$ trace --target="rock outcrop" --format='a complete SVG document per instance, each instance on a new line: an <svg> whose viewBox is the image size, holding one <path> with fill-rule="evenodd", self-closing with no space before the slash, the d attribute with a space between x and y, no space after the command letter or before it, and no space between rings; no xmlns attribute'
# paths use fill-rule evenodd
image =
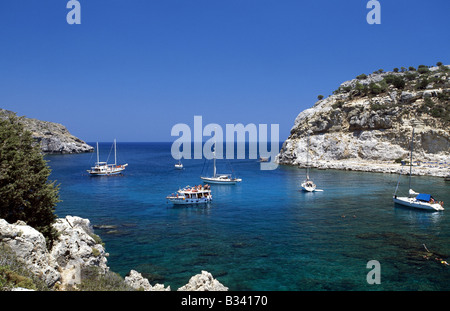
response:
<svg viewBox="0 0 450 311"><path fill-rule="evenodd" d="M422 175L445 176L449 174L450 164L450 68L446 66L423 68L421 72L405 72L375 73L342 83L333 95L319 101L312 107L301 112L297 117L291 130L291 134L284 143L277 159L277 163L304 166L307 160L307 141L309 136L309 155L310 163L313 167L382 172L399 172L401 168L400 160L409 160L409 153L413 124L415 129L413 162L416 166L412 173Z"/></svg>
<svg viewBox="0 0 450 311"><path fill-rule="evenodd" d="M39 232L21 221L11 224L0 218L0 243L6 243L21 261L36 275L45 281L48 287L53 287L57 282L62 289L79 284L81 280L81 269L88 266L97 266L101 271L105 272L109 269L106 264L108 255L104 250L103 246L95 241L93 232L89 220L78 217L66 216L68 217L58 219L54 225L59 234L58 238L53 244L52 249L48 251L44 236Z"/></svg>
<svg viewBox="0 0 450 311"><path fill-rule="evenodd" d="M54 225L59 234L57 241L54 242L50 254L55 260L61 276L60 281L63 287L74 286L81 283L81 272L84 267L93 266L98 267L100 273L106 273L109 269L106 258L109 254L105 252L104 248L99 239L94 233L89 220L78 217L68 216L64 218L59 218Z"/></svg>
<svg viewBox="0 0 450 311"><path fill-rule="evenodd" d="M0 219L0 244L4 243L14 252L17 258L34 274L43 280L49 288L53 288L57 285L58 290L74 289L81 283L82 269L90 267L96 267L99 273L106 274L109 270L107 263L107 258L109 254L105 252L104 246L100 242L99 237L95 235L89 220L73 216L58 219L53 226L58 231L59 237L53 244L52 249L48 251L44 237L40 232L20 221L10 225L5 219ZM201 273L192 277L186 285L177 290L183 291L221 291L229 290L205 270ZM125 284L136 290L153 291L171 291L170 287L159 284L151 285L148 280L135 270L131 270L124 280Z"/></svg>
<svg viewBox="0 0 450 311"><path fill-rule="evenodd" d="M125 283L129 285L131 287L137 290L150 291L171 291L170 287L169 285L166 289L163 284L157 284L153 286L149 283L148 279L144 278L141 273L138 272L134 270L131 270L129 274L125 277Z"/></svg>
<svg viewBox="0 0 450 311"><path fill-rule="evenodd" d="M178 291L228 291L228 288L226 287L217 280L213 278L212 274L206 271L201 271L201 274L198 274L192 277L187 284L179 288Z"/></svg>
<svg viewBox="0 0 450 311"><path fill-rule="evenodd" d="M39 276L45 282L47 286L52 287L56 282L60 280L60 275L56 261L48 252L45 239L43 235L32 227L28 226L23 222L19 221L14 224L9 224L5 219L0 219L0 242L8 245L18 258L20 258L32 273Z"/></svg>
<svg viewBox="0 0 450 311"><path fill-rule="evenodd" d="M26 129L32 133L33 137L40 146L43 153L52 154L63 154L76 153L93 152L94 148L78 138L74 136L68 131L66 127L60 124L51 122L43 121L35 119L22 117L21 121L24 125ZM11 115L16 115L12 112L4 109L0 109L0 118L6 118Z"/></svg>

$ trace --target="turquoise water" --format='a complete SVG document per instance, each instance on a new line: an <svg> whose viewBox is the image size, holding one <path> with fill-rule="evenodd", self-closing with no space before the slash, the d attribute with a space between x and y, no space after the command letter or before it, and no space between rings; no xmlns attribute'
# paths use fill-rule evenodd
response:
<svg viewBox="0 0 450 311"><path fill-rule="evenodd" d="M175 160L170 157L170 143L118 143L118 163L130 163L123 176L103 177L89 177L85 170L95 162L96 154L58 155L45 156L53 170L51 178L59 181L61 201L56 208L57 216L74 215L90 219L93 226L105 225L111 227L94 229L105 243L110 269L124 276L132 269L139 271L153 283L162 283L174 290L188 282L191 276L206 270L232 290L450 290L450 268L433 259L425 260L423 243L431 251L450 262L450 184L441 178L413 177L415 191L433 190L434 196L446 202L446 211L435 213L393 207L392 196L399 175L328 170L311 170L311 177L324 192L305 193L298 190L305 175L304 169L282 166L273 171L261 171L257 160L231 160L232 167L243 182L237 185L212 185L213 202L206 207L174 207L164 198L182 186L199 184L204 160L183 160L185 170L179 171L174 169ZM365 279L369 270L366 265L369 260L379 260L381 267L381 284L369 285ZM112 144L100 144L101 159L105 161ZM225 161L219 161L218 172L226 172ZM407 183L406 176L400 190L406 191Z"/></svg>

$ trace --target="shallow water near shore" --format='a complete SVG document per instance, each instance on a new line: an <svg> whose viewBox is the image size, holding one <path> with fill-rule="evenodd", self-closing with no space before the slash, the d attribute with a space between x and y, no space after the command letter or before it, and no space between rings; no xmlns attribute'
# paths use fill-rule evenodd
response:
<svg viewBox="0 0 450 311"><path fill-rule="evenodd" d="M432 193L436 198L445 202L445 211L436 213L394 207L392 197L399 175L311 169L310 176L323 192L307 193L298 190L305 176L305 170L283 165L272 171L262 171L258 162L254 159L218 161L218 172L229 172L228 162L243 181L237 185L212 185L213 202L206 206L190 207L176 207L166 202L166 196L184 186L200 184L204 160L183 160L184 170L174 170L175 161L170 154L171 143L118 143L118 163L130 163L123 176L91 177L86 172L96 161L96 154L50 155L45 157L52 169L51 179L56 179L60 185L60 202L55 210L58 216L74 215L90 219L95 231L104 240L110 269L124 276L132 269L141 272L153 285L158 282L175 290L188 282L190 277L205 269L231 290L449 290L450 267L435 258L450 261L450 183L441 178L413 176L413 190ZM369 260L378 260L381 266L381 285L369 285L366 280ZM112 144L100 144L101 161L105 161ZM406 193L408 181L407 177L402 177L399 191ZM434 256L428 257L424 244ZM113 153L108 162L113 162Z"/></svg>

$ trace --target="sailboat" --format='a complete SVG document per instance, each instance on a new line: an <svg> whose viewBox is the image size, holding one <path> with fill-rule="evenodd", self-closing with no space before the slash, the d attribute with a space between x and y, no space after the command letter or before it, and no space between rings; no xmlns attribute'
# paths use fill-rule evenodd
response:
<svg viewBox="0 0 450 311"><path fill-rule="evenodd" d="M116 139L114 139L114 152L115 160L114 164L107 164L107 162L100 162L99 159L99 152L98 141L96 145L97 149L97 162L96 162L94 167L91 167L91 169L86 171L93 176L98 176L113 175L118 174L125 170L126 166L129 164L117 165Z"/></svg>
<svg viewBox="0 0 450 311"><path fill-rule="evenodd" d="M410 162L409 185L409 197L398 197L397 194L401 173L394 193L393 198L394 205L396 204L412 208L434 211L440 211L444 210L443 206L443 202L439 202L433 198L430 194L422 193L418 193L411 189L412 164L412 159L414 140L414 127L413 125L412 135L410 157Z"/></svg>
<svg viewBox="0 0 450 311"><path fill-rule="evenodd" d="M306 178L301 185L303 191L311 192L320 191L324 191L316 188L316 184L310 179L309 174L309 166L310 168L309 161L309 135L308 133L307 142L307 157L306 174Z"/></svg>
<svg viewBox="0 0 450 311"><path fill-rule="evenodd" d="M213 172L213 176L209 177L203 176L199 177L206 182L213 184L235 184L242 181L242 179L238 178L233 178L231 174L219 174L217 173L216 164L216 155L215 150L216 142L214 142L213 161L214 165Z"/></svg>
<svg viewBox="0 0 450 311"><path fill-rule="evenodd" d="M182 165L181 160L180 158L179 162L174 165L175 169L181 170L182 168L183 170L183 163Z"/></svg>

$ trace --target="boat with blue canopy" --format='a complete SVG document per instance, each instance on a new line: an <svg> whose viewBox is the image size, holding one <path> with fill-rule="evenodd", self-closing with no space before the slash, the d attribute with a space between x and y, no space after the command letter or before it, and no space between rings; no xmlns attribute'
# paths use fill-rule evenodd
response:
<svg viewBox="0 0 450 311"><path fill-rule="evenodd" d="M426 210L435 211L444 211L444 206L443 208L444 202L442 201L437 201L432 195L425 193L418 193L411 189L412 163L413 163L412 159L414 139L414 128L413 126L411 145L410 157L409 188L409 196L402 197L398 197L397 193L400 180L400 176L393 196L393 200L394 204L396 204L407 207Z"/></svg>

